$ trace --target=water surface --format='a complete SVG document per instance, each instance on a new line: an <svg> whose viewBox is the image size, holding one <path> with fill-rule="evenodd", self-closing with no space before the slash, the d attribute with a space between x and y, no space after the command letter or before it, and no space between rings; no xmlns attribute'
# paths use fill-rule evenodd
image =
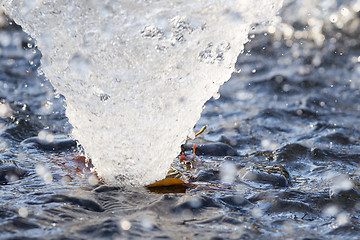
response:
<svg viewBox="0 0 360 240"><path fill-rule="evenodd" d="M81 154L75 142L66 137L72 129L64 113L64 98L55 92L47 80L36 72L41 55L33 45L33 41L18 28L5 26L1 29L0 56L0 123L1 127L0 144L0 239L252 239L355 239L359 237L360 198L359 183L360 117L358 39L345 31L335 30L342 35L341 42L335 41L331 52L326 44L319 48L312 40L285 40L270 34L257 34L247 46L244 54L239 56L237 66L242 72L233 74L232 79L222 87L220 99L208 101L196 129L208 124L208 130L184 147L187 155L191 155L192 144L197 143L197 157L190 168L176 160L172 165L194 185L183 193L155 193L141 187L116 187L94 182L89 172L78 158ZM331 44L334 29L325 39Z"/></svg>

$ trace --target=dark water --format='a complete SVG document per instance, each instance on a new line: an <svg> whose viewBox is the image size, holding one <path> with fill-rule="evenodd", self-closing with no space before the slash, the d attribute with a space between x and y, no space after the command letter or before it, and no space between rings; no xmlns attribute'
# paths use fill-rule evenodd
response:
<svg viewBox="0 0 360 240"><path fill-rule="evenodd" d="M360 75L356 74L360 52L358 44L350 44L358 41L357 36L347 35L329 51L327 43L318 48L313 42L301 40L300 53L294 58L294 46L283 40L277 41L271 36L262 34L254 38L237 62L242 73L234 73L232 79L222 87L220 99L208 101L196 129L208 124L207 131L183 147L190 156L192 144L197 142L196 157L189 168L181 164L177 158L173 166L194 184L183 193L154 193L145 188L118 188L99 183L94 186L88 182L89 173L80 161L76 160L80 155L76 143L65 136L72 131L64 113L64 99L55 92L43 76L36 74L41 55L33 46L33 42L18 28L4 26L1 30L0 55L0 173L0 239L286 239L358 239L360 235L360 166ZM55 135L55 140L45 144L40 139L43 129Z"/></svg>

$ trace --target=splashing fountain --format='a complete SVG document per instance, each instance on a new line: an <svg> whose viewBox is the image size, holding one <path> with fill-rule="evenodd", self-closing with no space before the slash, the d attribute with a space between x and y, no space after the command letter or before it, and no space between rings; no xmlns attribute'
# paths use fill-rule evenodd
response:
<svg viewBox="0 0 360 240"><path fill-rule="evenodd" d="M66 99L66 114L73 127L72 137L78 140L93 163L99 176L111 184L145 185L164 178L172 162L179 152L187 136L193 136L193 127L199 118L204 103L218 92L219 87L231 77L238 54L243 50L243 46L248 40L248 32L255 23L261 23L271 20L282 5L282 1L266 0L245 2L241 1L126 1L118 0L94 1L66 1L48 0L44 1L4 0L3 5L7 12L29 34L36 40L36 44L42 53L41 67L38 74L44 74Z"/></svg>

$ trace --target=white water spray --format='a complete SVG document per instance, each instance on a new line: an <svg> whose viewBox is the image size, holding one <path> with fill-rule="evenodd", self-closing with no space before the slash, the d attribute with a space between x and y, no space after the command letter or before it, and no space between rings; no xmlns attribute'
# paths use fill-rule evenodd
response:
<svg viewBox="0 0 360 240"><path fill-rule="evenodd" d="M203 104L217 92L220 85L229 79L234 69L234 65L248 38L248 32L253 24L271 20L282 5L282 0L237 1L233 0L130 1L118 0L92 1L84 0L3 0L3 5L8 13L28 33L36 39L36 43L42 54L41 69L54 86L66 99L66 113L73 128L72 136L79 141L92 161L99 176L109 183L118 184L145 185L164 178L172 162L179 152L181 145L199 118Z"/></svg>

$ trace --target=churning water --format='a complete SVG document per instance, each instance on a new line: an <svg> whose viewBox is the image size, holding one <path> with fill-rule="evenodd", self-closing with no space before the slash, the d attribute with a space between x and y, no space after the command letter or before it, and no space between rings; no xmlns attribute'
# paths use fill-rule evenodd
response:
<svg viewBox="0 0 360 240"><path fill-rule="evenodd" d="M42 53L41 69L59 92L66 98L66 114L73 127L72 136L80 142L86 153L91 158L99 176L109 183L140 185L148 184L165 177L170 165L180 150L180 146L191 132L200 115L204 103L218 91L220 85L230 78L238 55L247 39L251 24L265 21L274 16L281 5L281 1L262 0L252 4L239 1L133 1L36 1L4 1L4 6L11 16L36 40L36 44Z"/></svg>
<svg viewBox="0 0 360 240"><path fill-rule="evenodd" d="M97 1L89 1L85 12L82 3L61 7L58 1L23 1L3 1L9 12L38 42L2 17L0 36L0 183L0 239L285 239L355 239L359 238L360 196L359 188L360 132L360 41L360 1L286 1L279 15L267 26L250 25L256 17L261 21L272 17L280 5L267 1L257 1L259 5L233 3L229 1L203 1L204 7L188 0L179 10L176 2L171 6L158 1L136 1L132 2L108 1L96 12ZM166 189L177 193L154 193L142 187L111 185L98 181L84 165L76 143L67 136L76 136L104 179L112 183L144 184L160 178L166 173L170 164L193 185L182 193L177 189ZM175 156L202 108L202 103L214 94L213 99L207 102L195 130L208 125L206 132L182 146L190 159L192 144L197 143L196 157L188 160L192 164L181 164ZM237 52L241 50L251 26L250 41L235 63ZM232 74L231 79L220 90L220 97L216 94L218 86ZM56 93L45 77L65 96ZM41 56L41 67L45 75L38 74Z"/></svg>

